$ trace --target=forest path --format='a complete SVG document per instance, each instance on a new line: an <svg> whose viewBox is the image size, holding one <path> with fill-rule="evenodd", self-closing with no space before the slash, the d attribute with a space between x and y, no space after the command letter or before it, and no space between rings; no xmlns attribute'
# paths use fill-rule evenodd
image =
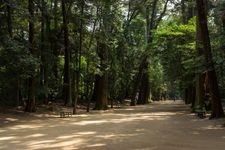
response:
<svg viewBox="0 0 225 150"><path fill-rule="evenodd" d="M84 150L88 149L93 150L173 150L223 150L225 147L225 129L221 126L225 121L224 119L217 120L199 119L194 115L189 113L189 107L184 105L181 101L165 101L161 102L156 102L145 106L127 107L111 111L95 113L85 115L74 116L70 118L57 118L53 116L52 117L36 118L30 116L25 119L18 120L13 123L7 124L0 126L0 149L19 150L42 150L44 149L65 150L75 149ZM7 118L9 120L18 119L17 116L12 116Z"/></svg>

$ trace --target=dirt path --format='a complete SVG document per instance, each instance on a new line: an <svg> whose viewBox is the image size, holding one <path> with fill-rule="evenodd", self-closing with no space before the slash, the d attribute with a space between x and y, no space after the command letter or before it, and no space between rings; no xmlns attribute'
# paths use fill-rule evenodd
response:
<svg viewBox="0 0 225 150"><path fill-rule="evenodd" d="M93 150L143 150L221 150L225 149L225 129L221 126L225 121L224 119L217 120L199 119L192 114L189 114L189 109L179 101L173 102L165 101L167 102L154 103L150 105L144 106L128 107L104 113L95 113L87 115L81 115L70 118L63 118L49 117L41 118L27 117L27 119L16 118L12 115L4 119L14 122L0 127L0 149L19 150L33 150L43 149L66 150L75 149L84 150L88 149Z"/></svg>

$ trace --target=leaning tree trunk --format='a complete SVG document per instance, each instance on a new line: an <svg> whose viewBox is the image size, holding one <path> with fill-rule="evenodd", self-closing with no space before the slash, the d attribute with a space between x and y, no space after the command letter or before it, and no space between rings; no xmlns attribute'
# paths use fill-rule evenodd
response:
<svg viewBox="0 0 225 150"><path fill-rule="evenodd" d="M148 94L146 98L144 98L144 96L146 94L143 94L150 90L145 86L145 83L150 81L149 80L145 78L144 77L143 79L144 73L146 77L146 72L144 72L144 70L148 69L148 57L146 53L144 57L144 58L141 63L139 67L139 71L135 80L135 84L134 84L132 96L131 101L131 106L135 106L136 104L136 98L138 94L138 98L139 102L138 102L139 104L141 99L149 99L147 98L149 97ZM152 40L152 36L151 31L154 27L154 25L153 20L155 19L156 9L157 4L158 0L154 0L152 8L151 16L150 13L150 6L147 6L146 9L146 43L147 45L151 44ZM147 51L147 50L148 49L144 50ZM146 65L147 63L147 67ZM150 83L146 83L148 84ZM140 93L141 91L142 93Z"/></svg>
<svg viewBox="0 0 225 150"><path fill-rule="evenodd" d="M148 51L150 50L146 49L144 58L140 65L139 70L137 77L134 82L135 82L133 89L133 91L130 105L133 106L135 105L135 98L138 92L142 92L137 95L140 95L145 102L147 102L149 98L150 94L150 83L148 78L145 77L148 76L148 71L143 71L146 69L148 70L148 66L144 67L141 66L144 64L148 64L149 53ZM154 0L152 3L152 5L148 5L146 8L146 43L148 48L151 43L152 45L153 37L152 30L157 29L158 26L160 22L165 14L169 0L166 0L163 10L158 16L157 13L157 5L159 1L160 0ZM143 78L144 77L146 78Z"/></svg>
<svg viewBox="0 0 225 150"><path fill-rule="evenodd" d="M224 117L224 113L221 102L218 85L217 78L212 55L210 42L209 33L208 29L207 22L206 10L204 0L196 0L197 8L197 19L199 23L199 27L201 35L202 46L204 50L204 54L203 54L205 58L207 67L207 75L208 79L209 91L212 101L212 109L211 118L217 118Z"/></svg>
<svg viewBox="0 0 225 150"><path fill-rule="evenodd" d="M149 74L148 70L149 66L148 57L147 57L144 62L145 66L142 68L142 72L143 74L140 82L141 82L139 89L138 101L140 101L140 103L145 104L147 103L150 95L150 85ZM158 1L159 0L154 0L153 3L151 14L150 13L150 6L147 6L146 9L146 41L146 45L148 45L152 44L153 39L152 30L157 27L154 22L156 18L157 8L156 9ZM147 51L149 51L147 48L146 51L148 53Z"/></svg>
<svg viewBox="0 0 225 150"><path fill-rule="evenodd" d="M35 77L34 73L29 77L28 82L28 99L26 104L25 111L30 112L34 112L36 111L35 100ZM29 50L32 55L34 55L35 52L34 47L34 5L33 0L29 0L28 4L29 16Z"/></svg>
<svg viewBox="0 0 225 150"><path fill-rule="evenodd" d="M139 67L139 70L137 75L134 81L133 89L131 97L131 101L130 105L133 106L137 105L136 104L136 101L138 93L139 88L141 83L141 80L143 75L143 71L145 67L147 57L144 57L144 58L141 63Z"/></svg>
<svg viewBox="0 0 225 150"><path fill-rule="evenodd" d="M70 66L70 52L68 48L69 39L68 38L69 34L68 36L68 23L66 11L65 4L65 0L60 1L62 2L62 7L63 23L64 39L64 54L65 52L64 57L65 57L64 60L64 78L63 93L65 105L70 105L72 104L71 89L71 79L70 75L71 77Z"/></svg>

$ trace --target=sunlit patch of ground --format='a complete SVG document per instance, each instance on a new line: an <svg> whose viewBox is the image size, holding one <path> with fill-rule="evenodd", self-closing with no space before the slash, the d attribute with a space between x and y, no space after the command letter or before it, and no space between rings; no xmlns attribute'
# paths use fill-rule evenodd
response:
<svg viewBox="0 0 225 150"><path fill-rule="evenodd" d="M199 119L194 115L189 113L190 109L180 101L163 101L144 106L128 107L113 110L105 112L93 112L90 114L77 115L69 118L59 118L57 115L53 116L38 116L43 114L37 114L37 116L23 116L19 118L17 115L8 115L2 119L14 123L8 124L1 123L5 126L0 127L0 149L19 150L36 150L49 149L66 150L85 149L96 150L101 149L112 150L116 149L120 150L202 150L222 150L225 146L225 130L222 125L225 121L224 119L217 120Z"/></svg>

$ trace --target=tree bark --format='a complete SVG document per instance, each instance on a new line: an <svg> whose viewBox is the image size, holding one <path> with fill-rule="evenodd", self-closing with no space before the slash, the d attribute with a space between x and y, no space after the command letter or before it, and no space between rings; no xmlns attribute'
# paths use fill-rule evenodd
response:
<svg viewBox="0 0 225 150"><path fill-rule="evenodd" d="M145 52L144 61L146 62L141 62L139 69L139 71L136 79L135 80L135 84L134 84L132 96L130 105L133 106L135 105L135 98L137 94L138 91L143 93L141 94L142 98L140 99L144 99L147 102L149 98L150 92L150 85L149 80L146 76L149 76L147 70L144 74L144 69L147 69L148 71L148 66L144 67L142 67L143 64L147 64L149 65L148 61L149 55L148 48L147 50L146 48ZM162 11L158 17L157 16L157 8L158 0L154 0L150 10L150 6L147 6L146 9L146 43L147 47L147 49L151 43L152 43L153 39L152 29L157 29L157 28L165 13L167 8L168 2L168 0L165 3ZM144 76L146 77L144 79L143 76ZM145 81L142 81L143 80ZM144 84L141 84L142 83ZM139 94L140 96L140 93Z"/></svg>
<svg viewBox="0 0 225 150"><path fill-rule="evenodd" d="M134 81L133 89L131 97L131 101L130 105L133 106L137 105L136 104L137 97L139 88L141 83L142 75L143 77L143 72L144 68L146 68L145 66L147 57L143 57L145 58L141 61L141 63L139 67L138 73Z"/></svg>
<svg viewBox="0 0 225 150"><path fill-rule="evenodd" d="M195 85L192 85L191 88L191 97L190 95L191 108L193 109L195 105L196 99L196 89Z"/></svg>
<svg viewBox="0 0 225 150"><path fill-rule="evenodd" d="M66 11L66 7L65 0L62 0L61 2L62 7L63 23L64 39L64 76L63 93L65 105L70 105L72 104L71 91L71 79L70 62L70 52L68 47L69 41L68 36L68 23Z"/></svg>
<svg viewBox="0 0 225 150"><path fill-rule="evenodd" d="M197 109L203 109L204 105L203 106L204 102L204 98L205 94L204 89L204 79L205 81L203 74L197 74L196 77L196 86L195 84L196 88L196 97L195 106L193 110L194 111Z"/></svg>
<svg viewBox="0 0 225 150"><path fill-rule="evenodd" d="M140 86L134 87L133 94L134 97L132 97L131 102L131 106L135 106L134 99L136 97L138 91L139 91L138 98L139 96L138 100L144 100L145 98L145 101L149 99L149 95L145 95L148 93L150 94L150 92L149 79L145 77L148 77L148 71L143 72L145 71L143 70L148 70L148 57L147 55L145 59L144 57L144 62L142 62L139 68L139 72L136 81L135 86L138 85ZM154 24L156 17L156 9L158 0L154 0L153 2L151 14L150 13L150 6L147 6L146 9L146 43L147 45L151 44L153 39L152 35L152 31L154 28L155 24ZM142 63L144 64L142 68ZM142 77L144 76L145 78ZM147 87L146 85L147 83ZM146 50L147 52L147 49Z"/></svg>
<svg viewBox="0 0 225 150"><path fill-rule="evenodd" d="M7 25L8 33L10 38L13 39L13 34L12 19L12 12L13 12L9 2L8 3L6 7L7 13ZM20 78L18 74L15 80L15 93L17 106L21 105L20 104L20 94L21 90L20 85Z"/></svg>
<svg viewBox="0 0 225 150"><path fill-rule="evenodd" d="M108 63L108 46L104 43L102 43L98 42L97 51L98 51L98 55L100 58L101 63L100 64L101 68L99 69L102 71L102 75L96 75L95 86L94 94L92 100L96 101L96 103L94 109L97 110L104 110L108 109L108 73L107 69Z"/></svg>
<svg viewBox="0 0 225 150"><path fill-rule="evenodd" d="M108 109L108 72L109 66L108 68L109 62L109 47L110 49L109 41L112 39L109 39L106 35L111 33L112 23L112 21L109 17L111 14L112 1L110 0L109 1L105 1L101 4L103 4L102 11L102 16L101 21L99 26L101 35L97 41L97 53L100 59L100 68L101 73L100 75L96 75L96 79L95 84L97 84L98 85L94 87L98 88L94 91L97 91L95 96L93 99L96 101L95 108L93 109L98 110L104 109L102 110Z"/></svg>
<svg viewBox="0 0 225 150"><path fill-rule="evenodd" d="M145 105L143 104L148 104L148 100L150 92L150 84L149 86L150 80L149 82L148 68L145 68L144 71L142 78L141 85L138 97L137 104L141 104Z"/></svg>
<svg viewBox="0 0 225 150"><path fill-rule="evenodd" d="M30 112L34 112L36 111L35 98L36 86L35 88L36 84L35 77L34 73L32 73L28 80L28 99L26 104L25 111ZM32 55L36 54L35 53L34 44L34 4L33 0L29 0L28 4L29 16L29 50Z"/></svg>
<svg viewBox="0 0 225 150"><path fill-rule="evenodd" d="M135 85L134 83L133 91L131 99L131 106L135 106L136 104L136 100L137 94L139 98L140 94L142 98L141 99L148 99L149 96L148 96L145 98L143 97L143 93L147 93L148 90L150 90L145 88L148 86L142 85L146 82L149 82L149 80L143 79L144 71L144 69L147 69L148 71L148 56L145 54L144 58L141 63L139 67L139 71L135 80ZM150 14L150 6L147 6L146 9L146 44L149 45L152 41L152 36L151 32L154 27L154 23L156 12L156 8L158 0L154 0L153 3L151 15ZM139 99L138 97L137 101ZM147 63L147 67L146 65ZM148 84L150 83L146 83ZM139 93L137 93L138 91ZM142 93L140 93L141 91Z"/></svg>
<svg viewBox="0 0 225 150"><path fill-rule="evenodd" d="M48 64L47 60L48 48L50 47L46 46L49 44L47 44L49 40L50 24L49 17L47 13L47 11L45 5L45 1L43 0L41 2L42 8L42 12L41 29L41 60L40 77L41 75L40 80L41 86L43 90L43 99L45 104L49 103L48 102Z"/></svg>
<svg viewBox="0 0 225 150"><path fill-rule="evenodd" d="M108 92L107 87L107 78L108 78L107 74L105 74L101 76L100 75L96 75L96 82L95 80L96 88L96 92L97 90L95 97L93 97L94 101L96 101L96 103L94 109L95 110L104 110L108 109L108 105L107 92Z"/></svg>
<svg viewBox="0 0 225 150"><path fill-rule="evenodd" d="M58 19L57 15L58 9L58 0L54 0L54 6L53 10L54 16L54 38L52 38L52 51L54 56L53 69L55 79L58 79L59 75L58 74L58 54L59 56L58 51L57 40L57 35L58 31L57 33L58 27Z"/></svg>
<svg viewBox="0 0 225 150"><path fill-rule="evenodd" d="M76 114L77 113L77 109L76 108L79 97L79 93L80 93L79 89L80 83L80 79L81 75L80 77L81 65L81 55L83 43L83 23L85 22L83 22L84 9L85 1L83 0L81 2L81 11L80 18L81 16L80 21L80 28L79 43L78 59L78 69L76 79L76 91L75 95L74 104L73 114Z"/></svg>
<svg viewBox="0 0 225 150"><path fill-rule="evenodd" d="M87 105L87 112L91 111L90 110L90 104L92 100L93 102L92 97L96 97L93 95L96 95L93 90L97 91L96 90L96 88L93 88L94 76L90 75L89 70L90 60L89 56L90 57L87 53L87 59L86 72L88 75L88 79L86 83L86 96L88 100ZM94 34L96 29L97 19L96 20L95 18L92 32L88 46L88 50L89 49L91 48L94 37ZM96 13L97 15L98 13L98 7Z"/></svg>
<svg viewBox="0 0 225 150"><path fill-rule="evenodd" d="M46 41L48 44L46 46L45 62L44 67L45 65L44 69L45 67L44 78L44 86L46 90L45 93L44 98L46 99L44 99L46 104L48 103L49 93L49 82L48 78L50 74L49 73L50 63L49 65L48 57L50 53L50 51L49 51L51 48L51 43L49 43L51 38L50 34L51 30L51 23L49 13L47 13L45 17L46 19Z"/></svg>
<svg viewBox="0 0 225 150"><path fill-rule="evenodd" d="M205 94L204 87L204 80L205 82L204 74L201 72L197 73L196 73L195 79L196 79L195 85L196 89L196 99L195 104L193 108L193 112L195 112L196 109L203 109L204 98ZM201 32L199 18L199 16L197 16L196 25L196 48L198 56L199 57L201 57L204 53L204 48L202 46L202 36L204 36Z"/></svg>
<svg viewBox="0 0 225 150"><path fill-rule="evenodd" d="M193 103L195 100L196 96L195 92L196 92L195 86L192 84L188 86L185 90L185 103L188 104L192 104L193 107L194 105L194 103Z"/></svg>
<svg viewBox="0 0 225 150"><path fill-rule="evenodd" d="M199 23L199 29L200 29L202 45L201 46L203 47L204 51L203 55L204 55L206 62L207 72L209 89L210 95L212 99L212 109L211 118L217 118L224 117L224 113L221 102L218 85L216 73L214 65L213 58L211 50L211 46L210 41L208 27L207 22L207 18L205 5L204 0L196 0L197 8L197 19Z"/></svg>

